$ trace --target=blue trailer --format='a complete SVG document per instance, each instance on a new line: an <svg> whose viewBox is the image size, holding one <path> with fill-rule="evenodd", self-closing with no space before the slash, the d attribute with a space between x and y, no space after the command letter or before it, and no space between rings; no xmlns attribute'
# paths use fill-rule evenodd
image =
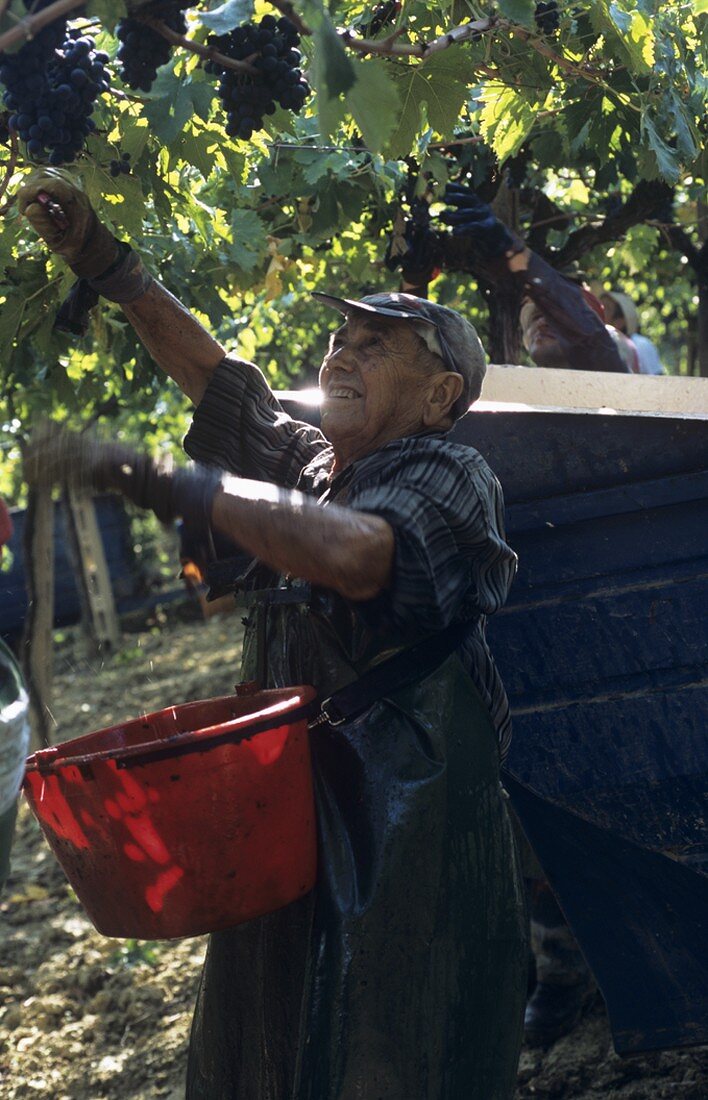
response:
<svg viewBox="0 0 708 1100"><path fill-rule="evenodd" d="M586 412L472 412L455 427L454 438L478 448L498 475L506 492L508 540L519 555L519 571L507 606L489 621L489 639L511 699L515 733L505 778L517 814L604 994L617 1051L627 1053L708 1042L708 566L708 423L702 418Z"/></svg>

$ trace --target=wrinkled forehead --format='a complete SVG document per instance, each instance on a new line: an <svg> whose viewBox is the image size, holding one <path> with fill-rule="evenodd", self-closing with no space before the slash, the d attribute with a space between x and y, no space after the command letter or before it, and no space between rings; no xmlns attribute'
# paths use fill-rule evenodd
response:
<svg viewBox="0 0 708 1100"><path fill-rule="evenodd" d="M401 329L406 324L397 319L353 310L346 314L343 321L335 330L335 334L345 334L363 331L371 331L379 333L392 333Z"/></svg>

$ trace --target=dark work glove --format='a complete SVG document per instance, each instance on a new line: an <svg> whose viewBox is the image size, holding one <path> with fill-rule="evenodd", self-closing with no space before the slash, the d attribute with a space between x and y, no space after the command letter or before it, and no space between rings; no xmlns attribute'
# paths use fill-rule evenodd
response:
<svg viewBox="0 0 708 1100"><path fill-rule="evenodd" d="M489 205L483 202L473 190L458 184L448 184L443 197L444 201L454 208L445 210L439 215L439 219L446 224L452 226L454 235L468 237L471 248L481 260L490 260L498 258L511 250L518 250L518 240L514 238L505 225L497 219Z"/></svg>
<svg viewBox="0 0 708 1100"><path fill-rule="evenodd" d="M437 235L430 225L429 204L423 199L417 199L411 205L411 216L404 220L401 214L397 219L388 243L385 259L386 267L392 271L401 268L403 279L407 284L417 287L421 287L431 280L439 271L442 257L442 249Z"/></svg>
<svg viewBox="0 0 708 1100"><path fill-rule="evenodd" d="M61 484L80 490L118 492L138 506L151 511L165 524L180 516L195 533L208 531L213 499L223 476L215 469L197 466L183 468L175 467L169 462L159 462L120 443L103 443L86 433L78 434L53 426L35 434L25 448L23 459L24 476L30 486Z"/></svg>
<svg viewBox="0 0 708 1100"><path fill-rule="evenodd" d="M118 243L108 228L100 222L87 197L67 170L47 166L25 178L18 192L18 207L45 242L50 250L60 255L79 277L94 278L104 273L118 258ZM42 203L42 196L48 197L52 204Z"/></svg>

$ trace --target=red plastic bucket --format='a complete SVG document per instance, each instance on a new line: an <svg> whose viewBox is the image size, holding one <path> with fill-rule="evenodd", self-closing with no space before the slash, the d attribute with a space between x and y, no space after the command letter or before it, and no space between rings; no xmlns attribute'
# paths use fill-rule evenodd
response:
<svg viewBox="0 0 708 1100"><path fill-rule="evenodd" d="M35 753L28 759L24 786L26 797L72 886L98 931L108 936L151 939L189 936L232 926L288 904L311 890L316 876L316 835L306 709L314 694L312 687L297 687L242 696L229 696L172 707Z"/></svg>

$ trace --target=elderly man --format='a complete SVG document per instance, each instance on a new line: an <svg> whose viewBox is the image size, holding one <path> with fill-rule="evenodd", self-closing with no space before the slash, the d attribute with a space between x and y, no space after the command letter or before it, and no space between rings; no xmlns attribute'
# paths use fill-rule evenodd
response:
<svg viewBox="0 0 708 1100"><path fill-rule="evenodd" d="M261 629L249 621L244 649L244 678L252 678L257 667L269 687L311 682L323 697L345 684L367 683L365 672L398 652L406 669L363 699L364 711L344 721L321 719L311 733L321 855L317 886L308 897L266 917L211 936L191 1036L187 1096L193 1100L504 1100L514 1094L525 990L526 943L521 889L498 768L509 730L507 700L484 638L485 616L502 606L514 573L516 559L504 540L501 493L496 479L476 451L446 442L445 432L479 394L485 359L474 329L453 311L407 295L377 295L357 301L320 296L344 317L321 364L322 432L285 415L257 367L230 356L98 221L83 195L59 177L43 175L24 186L20 206L43 237L97 291L119 303L153 355L198 407L184 446L201 468L172 472L114 445L80 445L68 464L79 460L94 486L118 489L159 515L223 531L258 560L241 582Z"/></svg>

